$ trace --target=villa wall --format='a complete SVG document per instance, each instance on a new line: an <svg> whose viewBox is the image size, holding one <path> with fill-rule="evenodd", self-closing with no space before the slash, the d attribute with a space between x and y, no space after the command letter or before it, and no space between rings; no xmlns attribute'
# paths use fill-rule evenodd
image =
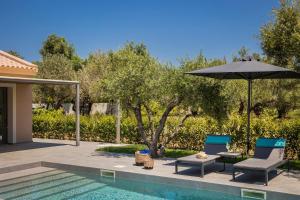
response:
<svg viewBox="0 0 300 200"><path fill-rule="evenodd" d="M16 87L16 141L17 143L24 142L32 142L32 86L29 84L17 84Z"/></svg>
<svg viewBox="0 0 300 200"><path fill-rule="evenodd" d="M8 143L13 143L13 89L12 87L8 87L7 90L7 123L8 123L7 125Z"/></svg>

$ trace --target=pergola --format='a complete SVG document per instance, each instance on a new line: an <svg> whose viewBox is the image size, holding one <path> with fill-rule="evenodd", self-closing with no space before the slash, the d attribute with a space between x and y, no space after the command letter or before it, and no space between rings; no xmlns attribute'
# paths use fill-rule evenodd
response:
<svg viewBox="0 0 300 200"><path fill-rule="evenodd" d="M8 83L12 83L31 84L37 84L42 85L40 84L57 85L75 85L76 91L76 101L75 105L76 111L76 132L75 130L76 138L76 146L79 146L80 144L80 110L79 106L80 102L80 85L79 81L58 80L48 79L27 78L13 77L4 76L0 76L0 82Z"/></svg>

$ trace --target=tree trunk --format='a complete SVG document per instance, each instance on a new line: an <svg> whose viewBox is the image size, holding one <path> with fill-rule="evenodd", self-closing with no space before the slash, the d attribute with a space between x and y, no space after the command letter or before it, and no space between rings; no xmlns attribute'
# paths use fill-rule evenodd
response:
<svg viewBox="0 0 300 200"><path fill-rule="evenodd" d="M61 108L62 106L62 105L61 101L59 101L55 104L54 105L54 109L57 110Z"/></svg>
<svg viewBox="0 0 300 200"><path fill-rule="evenodd" d="M121 140L120 138L121 130L121 111L120 100L117 100L116 105L116 125L115 123L116 127L116 143L119 144L120 144Z"/></svg>
<svg viewBox="0 0 300 200"><path fill-rule="evenodd" d="M135 114L136 120L137 118L138 127L138 131L143 140L144 144L145 144L149 147L150 147L150 143L149 143L145 134L145 132L142 119L141 109L141 105L139 104L138 106L134 107L133 108Z"/></svg>
<svg viewBox="0 0 300 200"><path fill-rule="evenodd" d="M149 147L150 153L151 151L151 156L154 158L158 157L157 150L158 152L157 142L156 144L152 143L151 144Z"/></svg>
<svg viewBox="0 0 300 200"><path fill-rule="evenodd" d="M152 157L156 157L158 156L157 151L157 146L159 138L165 126L166 121L168 117L168 116L173 109L179 104L179 100L177 99L176 99L175 100L169 103L161 118L159 122L159 125L155 132L155 134L153 138L150 146L148 147L150 148Z"/></svg>
<svg viewBox="0 0 300 200"><path fill-rule="evenodd" d="M238 113L241 115L243 115L244 109L245 105L244 107L244 103L241 99L240 101L239 109Z"/></svg>
<svg viewBox="0 0 300 200"><path fill-rule="evenodd" d="M153 112L147 104L143 104L146 109L149 123L149 127L148 128L150 131L151 137L151 139L152 141L154 136L155 130L153 119Z"/></svg>

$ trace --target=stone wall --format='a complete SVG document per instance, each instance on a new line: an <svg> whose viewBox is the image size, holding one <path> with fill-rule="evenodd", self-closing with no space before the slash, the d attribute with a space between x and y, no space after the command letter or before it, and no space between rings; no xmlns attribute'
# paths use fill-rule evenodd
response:
<svg viewBox="0 0 300 200"><path fill-rule="evenodd" d="M115 115L116 111L116 107L114 104L108 103L93 103L91 107L90 115L100 114L107 115ZM63 105L62 103L62 107L64 111L64 112L66 115L75 114L74 104L70 103L64 103ZM44 108L47 106L43 104L32 104L32 108L34 109L39 108Z"/></svg>

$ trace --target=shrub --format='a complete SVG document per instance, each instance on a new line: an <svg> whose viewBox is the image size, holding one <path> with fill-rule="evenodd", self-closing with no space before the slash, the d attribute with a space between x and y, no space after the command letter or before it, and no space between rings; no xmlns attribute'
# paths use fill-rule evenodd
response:
<svg viewBox="0 0 300 200"><path fill-rule="evenodd" d="M64 115L62 110L51 110L37 109L33 115L33 135L34 137L54 139L75 139L75 116L69 115ZM110 142L114 142L116 134L115 131L115 118L112 116L95 115L90 117L86 116L80 116L80 128L81 140L86 141L95 141ZM137 143L140 141L136 130L136 124L133 120L129 119L122 119L122 142L127 143Z"/></svg>
<svg viewBox="0 0 300 200"><path fill-rule="evenodd" d="M284 120L274 119L271 115L263 114L259 117L252 116L251 123L251 149L255 149L255 142L258 137L282 137L287 139L287 146L286 151L289 158L299 159L299 148L300 140L299 136L300 130L300 119L286 119ZM75 117L70 115L66 116L61 110L47 110L39 109L34 112L33 119L33 136L41 138L62 139L75 139ZM219 127L216 121L209 117L194 117L188 119L178 133L167 146L169 148L195 150L202 150L203 148L206 135L218 132ZM81 116L80 122L81 140L88 141L114 142L116 137L115 128L115 120L114 116L95 115L90 117L86 116ZM241 116L237 114L232 114L226 122L222 126L223 132L232 135L232 149L245 152L246 146L246 136L247 120L246 116ZM128 143L137 144L141 143L141 139L138 134L136 122L134 118L127 117L122 119L121 124L121 142ZM175 116L169 117L163 134L160 140L163 144L174 131L179 122L179 118Z"/></svg>

